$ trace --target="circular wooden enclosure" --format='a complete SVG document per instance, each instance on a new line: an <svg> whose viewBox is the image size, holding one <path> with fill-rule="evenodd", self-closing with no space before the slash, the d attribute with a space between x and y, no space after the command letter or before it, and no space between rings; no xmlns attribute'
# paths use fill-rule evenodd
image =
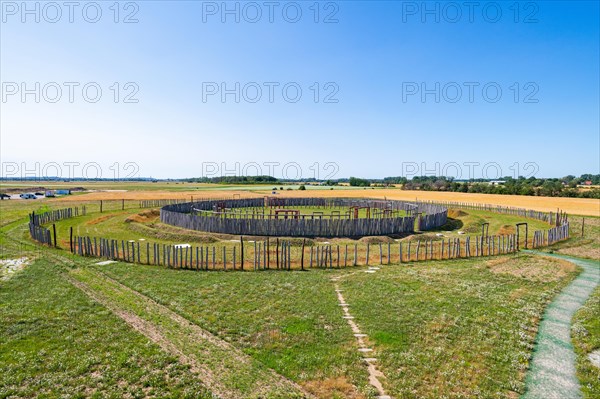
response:
<svg viewBox="0 0 600 399"><path fill-rule="evenodd" d="M416 223L419 230L430 230L444 225L447 220L447 208L441 205L390 200L335 198L277 198L268 197L264 198L220 200L209 200L168 205L161 208L160 217L162 223L193 230L236 235L277 236L290 237L354 237L405 234L414 232ZM311 215L302 214L296 209L303 207L320 207L326 211ZM270 212L242 212L243 208L257 208L270 209ZM368 217L358 217L357 209L369 209ZM348 208L347 212L342 213L338 211L326 212L327 208Z"/></svg>

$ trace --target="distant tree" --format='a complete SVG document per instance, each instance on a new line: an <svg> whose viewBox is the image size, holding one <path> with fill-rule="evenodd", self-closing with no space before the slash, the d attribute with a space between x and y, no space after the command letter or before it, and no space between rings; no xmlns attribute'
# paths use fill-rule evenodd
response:
<svg viewBox="0 0 600 399"><path fill-rule="evenodd" d="M349 182L350 186L359 187L369 187L371 183L370 182L369 180L357 178L355 177L350 177Z"/></svg>

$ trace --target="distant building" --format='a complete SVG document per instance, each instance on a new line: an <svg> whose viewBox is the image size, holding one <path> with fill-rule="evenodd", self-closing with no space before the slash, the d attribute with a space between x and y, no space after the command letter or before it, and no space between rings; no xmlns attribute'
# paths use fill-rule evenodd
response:
<svg viewBox="0 0 600 399"><path fill-rule="evenodd" d="M493 180L489 182L489 184L494 185L503 185L507 182L506 181L500 180Z"/></svg>
<svg viewBox="0 0 600 399"><path fill-rule="evenodd" d="M592 185L592 181L590 180L588 180L584 182L584 184L590 186Z"/></svg>

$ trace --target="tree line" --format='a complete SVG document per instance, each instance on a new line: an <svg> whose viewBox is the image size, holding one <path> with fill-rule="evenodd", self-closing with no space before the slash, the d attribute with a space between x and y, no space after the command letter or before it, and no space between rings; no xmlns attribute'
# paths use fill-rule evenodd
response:
<svg viewBox="0 0 600 399"><path fill-rule="evenodd" d="M372 180L353 178L349 181L351 186L387 185L396 184L402 185L402 189L408 190L438 191L495 194L561 197L600 198L600 189L595 187L587 188L580 187L590 185L595 186L600 185L600 175L584 174L578 177L571 175L560 178L549 178L523 177L515 178L507 176L496 180L482 179L472 179L468 181L455 181L452 177L438 176L416 176L409 180L405 177L387 177L382 180Z"/></svg>

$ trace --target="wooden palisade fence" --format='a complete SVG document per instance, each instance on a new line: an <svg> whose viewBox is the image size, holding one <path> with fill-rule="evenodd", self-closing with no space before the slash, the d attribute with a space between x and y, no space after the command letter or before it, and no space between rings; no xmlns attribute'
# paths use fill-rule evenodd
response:
<svg viewBox="0 0 600 399"><path fill-rule="evenodd" d="M416 213L420 214L418 221L420 230L430 230L444 225L447 220L447 209L439 205L426 203L414 204L405 201L308 198L276 198L286 208L307 206L316 207L365 207L389 210L391 215L395 211L405 211L411 216L405 216L366 218L356 218L340 215L324 218L318 215L306 215L281 219L262 213L254 213L242 217L234 212L207 213L215 209L258 208L264 206L269 199L259 198L220 201L210 200L197 202L183 203L164 206L161 210L161 222L183 228L223 234L298 237L353 237L414 233ZM378 212L379 216L386 213Z"/></svg>
<svg viewBox="0 0 600 399"><path fill-rule="evenodd" d="M273 269L284 270L318 268L335 268L365 265L378 265L419 261L479 257L515 253L521 248L518 234L491 236L486 235L452 238L418 239L417 235L410 240L370 244L350 244L334 245L325 243L306 246L306 241L267 238L263 240L249 241L241 237L238 244L186 246L180 246L144 241L128 241L84 236L70 237L71 252L80 255L134 263L165 266L178 269L207 270L258 270ZM524 243L525 248L536 248L550 245L570 237L567 215L559 211L555 214L511 208L476 205L466 205L418 203L418 207L414 204L402 205L414 213L424 212L426 214L402 218L412 220L414 226L415 216L420 226L426 218L433 215L440 205L512 214L559 224L549 229L536 231ZM39 214L31 213L29 227L31 237L42 244L56 245L56 231L53 224L53 233L40 224L86 214L86 207L61 209ZM189 206L187 202L176 206ZM440 219L430 223L441 223Z"/></svg>
<svg viewBox="0 0 600 399"><path fill-rule="evenodd" d="M354 266L393 264L430 260L440 260L492 256L518 252L523 244L527 248L537 248L551 245L569 237L569 225L565 224L545 230L535 231L532 237L524 243L519 241L517 234L484 236L469 236L445 239L414 239L401 242L391 242L371 244L324 244L306 245L297 241L269 238L259 241L247 241L242 238L239 244L231 245L216 245L182 246L153 243L146 241L129 241L90 237L74 237L73 252L82 256L99 257L112 260L161 266L179 269L204 270L243 270L246 264L246 269L259 270L277 269L282 270L317 268L336 268Z"/></svg>

